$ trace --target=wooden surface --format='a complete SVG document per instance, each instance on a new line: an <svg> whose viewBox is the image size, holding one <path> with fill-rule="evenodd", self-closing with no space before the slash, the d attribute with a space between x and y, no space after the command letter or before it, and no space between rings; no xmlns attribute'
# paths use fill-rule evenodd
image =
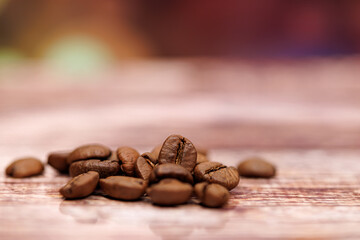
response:
<svg viewBox="0 0 360 240"><path fill-rule="evenodd" d="M113 148L122 145L132 145L141 151L147 151L171 133L180 133L191 139L196 145L210 148L210 159L234 166L246 156L262 155L278 167L278 176L272 180L242 179L238 187L233 190L229 204L223 209L208 209L195 204L195 198L190 204L171 208L155 207L147 200L135 202L123 202L105 198L98 193L84 200L64 201L57 191L68 179L47 167L43 176L26 179L14 179L6 177L3 170L0 174L0 239L250 239L360 239L360 105L359 58L331 60L314 60L286 62L258 62L202 60L156 61L124 63L95 75L75 77L61 74L40 64L0 68L0 170L15 158L29 155L45 159L48 152L53 150L70 149L80 144L99 141Z"/></svg>

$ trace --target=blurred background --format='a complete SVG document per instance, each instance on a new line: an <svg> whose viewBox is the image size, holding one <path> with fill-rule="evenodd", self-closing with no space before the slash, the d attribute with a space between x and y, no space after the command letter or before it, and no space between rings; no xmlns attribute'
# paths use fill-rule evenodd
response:
<svg viewBox="0 0 360 240"><path fill-rule="evenodd" d="M60 1L50 0L0 0L0 145L17 144L43 146L69 147L79 143L101 141L110 145L131 144L142 146L156 145L173 132L180 133L209 148L240 147L352 147L360 145L360 85L359 81L360 23L360 1L352 0L270 0L266 1L240 0L217 1L213 0L153 0Z"/></svg>

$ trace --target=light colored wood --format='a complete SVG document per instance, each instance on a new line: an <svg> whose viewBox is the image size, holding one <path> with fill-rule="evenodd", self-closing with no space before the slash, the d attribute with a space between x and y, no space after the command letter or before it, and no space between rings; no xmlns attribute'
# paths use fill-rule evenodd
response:
<svg viewBox="0 0 360 240"><path fill-rule="evenodd" d="M41 65L0 68L0 239L238 239L360 239L360 105L359 58L349 58L338 60L320 60L292 62L256 62L204 60L158 61L123 63L118 67L97 75L83 77L91 82L70 83L81 78L66 76ZM189 204L172 208L155 207L146 199L135 202L122 202L103 197L99 191L90 197L82 200L64 201L57 191L69 179L47 166L43 176L25 179L15 179L4 176L4 169L15 158L29 155L45 159L49 151L69 149L84 143L99 142L115 148L121 145L131 145L143 152L162 142L172 132L180 133L191 139L196 145L210 148L210 159L234 166L247 156L260 155L274 163L279 171L276 178L270 180L252 179L242 179L239 186L233 190L228 205L222 209L209 209L198 206L194 198Z"/></svg>

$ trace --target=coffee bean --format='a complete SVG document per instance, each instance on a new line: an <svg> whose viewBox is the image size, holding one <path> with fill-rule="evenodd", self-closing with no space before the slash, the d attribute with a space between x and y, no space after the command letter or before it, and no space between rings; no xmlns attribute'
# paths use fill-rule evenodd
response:
<svg viewBox="0 0 360 240"><path fill-rule="evenodd" d="M180 182L179 180L173 179L162 179L159 183L151 185L152 186L147 189L147 193L151 199L154 204L167 206L172 205L176 205L186 203L190 199L193 189L191 185L187 183Z"/></svg>
<svg viewBox="0 0 360 240"><path fill-rule="evenodd" d="M68 172L69 164L67 163L67 159L70 153L69 151L63 151L61 152L53 152L48 155L48 164L57 170L62 173L66 173Z"/></svg>
<svg viewBox="0 0 360 240"><path fill-rule="evenodd" d="M207 156L208 152L209 151L205 148L200 147L196 147L197 153L199 153L205 156Z"/></svg>
<svg viewBox="0 0 360 240"><path fill-rule="evenodd" d="M198 182L206 181L210 183L217 183L225 187L229 190L233 189L234 188L238 185L240 178L239 179L239 174L236 168L234 167L228 167L220 163L216 162L204 162L199 164L195 167L194 172L195 180Z"/></svg>
<svg viewBox="0 0 360 240"><path fill-rule="evenodd" d="M99 159L103 160L108 158L111 154L111 150L107 147L99 144L91 144L89 145L84 145L79 147L72 151L68 157L67 161L69 165L73 162L81 160L95 159Z"/></svg>
<svg viewBox="0 0 360 240"><path fill-rule="evenodd" d="M191 141L186 138L179 135L172 135L167 138L163 144L159 156L159 160L158 158L160 164L167 163L174 163L182 166L188 170L188 171L192 172L196 164L197 152L194 146Z"/></svg>
<svg viewBox="0 0 360 240"><path fill-rule="evenodd" d="M214 183L202 182L197 184L196 184L194 188L194 191L196 195L204 206L211 207L220 207L224 205L228 200L230 195L228 190L224 187L221 185Z"/></svg>
<svg viewBox="0 0 360 240"><path fill-rule="evenodd" d="M117 155L120 162L119 162L121 170L128 176L134 176L135 174L135 163L137 159L140 155L136 150L130 147L121 147L117 149Z"/></svg>
<svg viewBox="0 0 360 240"><path fill-rule="evenodd" d="M95 171L99 173L100 177L100 178L104 178L118 174L120 169L118 162L115 160L103 160L93 159L95 160L90 160L78 161L71 164L69 170L70 176L73 177L83 173L85 173L89 171Z"/></svg>
<svg viewBox="0 0 360 240"><path fill-rule="evenodd" d="M253 157L245 160L241 163L239 164L238 169L240 175L245 177L264 178L269 178L274 177L276 173L276 169L275 168L272 164L268 162L263 159L257 157Z"/></svg>
<svg viewBox="0 0 360 240"><path fill-rule="evenodd" d="M157 146L153 149L152 150L150 153L151 153L156 160L158 159L162 146L163 145L159 145Z"/></svg>
<svg viewBox="0 0 360 240"><path fill-rule="evenodd" d="M155 183L160 181L162 179L168 178L172 178L185 182L192 184L193 184L193 178L191 174L188 170L181 166L176 164L170 163L166 163L164 164L160 164L155 167L150 175L149 180L151 183Z"/></svg>
<svg viewBox="0 0 360 240"><path fill-rule="evenodd" d="M207 157L208 156L206 156L203 154L198 152L197 155L197 160L196 164L199 164L203 162L208 162L209 161Z"/></svg>
<svg viewBox="0 0 360 240"><path fill-rule="evenodd" d="M30 157L28 157L24 158L18 159L11 163L6 169L6 174L15 178L24 178L42 174L44 167L42 163L39 159Z"/></svg>
<svg viewBox="0 0 360 240"><path fill-rule="evenodd" d="M154 156L150 153L144 153L136 160L135 167L136 176L143 179L148 180L153 169L157 163L157 160L152 157Z"/></svg>
<svg viewBox="0 0 360 240"><path fill-rule="evenodd" d="M116 151L112 151L111 155L105 160L113 160L119 162L118 155L117 157L117 152Z"/></svg>
<svg viewBox="0 0 360 240"><path fill-rule="evenodd" d="M82 198L87 196L94 192L99 180L99 175L97 172L93 171L89 171L89 172L84 173L77 176L72 179L64 186L60 189L60 192L65 198L69 199Z"/></svg>
<svg viewBox="0 0 360 240"><path fill-rule="evenodd" d="M101 189L108 195L114 198L124 200L134 200L138 199L144 195L147 185L146 181L142 179L138 178L131 177L125 176L111 176L105 179L101 179L100 182Z"/></svg>

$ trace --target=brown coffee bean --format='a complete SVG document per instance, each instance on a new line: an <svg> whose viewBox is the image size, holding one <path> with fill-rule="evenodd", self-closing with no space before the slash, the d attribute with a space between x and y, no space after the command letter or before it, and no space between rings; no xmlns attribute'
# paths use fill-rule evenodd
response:
<svg viewBox="0 0 360 240"><path fill-rule="evenodd" d="M102 159L100 160L106 159L111 155L111 151L108 147L98 144L90 144L88 145L84 145L79 147L72 151L68 157L67 161L69 165L73 162L81 160L96 159Z"/></svg>
<svg viewBox="0 0 360 240"><path fill-rule="evenodd" d="M194 191L196 195L204 206L211 207L220 207L224 205L228 200L230 195L228 190L224 187L221 185L214 183L202 182L197 184L196 184L194 188Z"/></svg>
<svg viewBox="0 0 360 240"><path fill-rule="evenodd" d="M156 146L153 150L152 148L152 151L150 152L156 160L158 160L159 155L162 147L162 145L160 145Z"/></svg>
<svg viewBox="0 0 360 240"><path fill-rule="evenodd" d="M145 192L147 186L147 182L143 179L125 176L111 176L105 179L101 179L100 182L101 189L108 195L114 198L124 200L136 200L143 196Z"/></svg>
<svg viewBox="0 0 360 240"><path fill-rule="evenodd" d="M89 171L95 171L99 173L100 177L101 178L105 178L111 176L116 175L119 173L120 167L117 161L115 160L103 160L93 159L95 160L91 160L77 161L71 164L69 169L69 173L71 177L74 177L80 174L85 173Z"/></svg>
<svg viewBox="0 0 360 240"><path fill-rule="evenodd" d="M82 198L87 196L94 192L99 180L99 175L97 172L93 171L89 171L89 172L84 173L77 176L72 179L64 186L60 189L60 192L65 198L69 199Z"/></svg>
<svg viewBox="0 0 360 240"><path fill-rule="evenodd" d="M208 150L206 148L200 147L196 147L197 153L199 153L205 156L206 157L208 153Z"/></svg>
<svg viewBox="0 0 360 240"><path fill-rule="evenodd" d="M18 159L11 163L6 169L6 174L15 178L24 178L42 174L44 167L42 163L39 159L30 157L28 157L24 158Z"/></svg>
<svg viewBox="0 0 360 240"><path fill-rule="evenodd" d="M176 164L170 163L166 163L164 164L160 164L155 167L150 175L149 180L151 183L155 183L160 181L162 179L168 178L172 178L185 182L192 184L193 184L193 178L191 174L188 170L181 166Z"/></svg>
<svg viewBox="0 0 360 240"><path fill-rule="evenodd" d="M151 199L154 204L167 206L172 205L176 205L186 203L190 199L193 189L191 185L187 183L180 182L179 180L173 179L162 179L159 183L151 185L152 186L147 189L147 193Z"/></svg>
<svg viewBox="0 0 360 240"><path fill-rule="evenodd" d="M135 163L137 159L140 155L136 150L130 147L121 147L117 149L117 155L120 162L119 162L121 170L128 176L134 176L135 174Z"/></svg>
<svg viewBox="0 0 360 240"><path fill-rule="evenodd" d="M208 162L209 161L206 155L203 154L198 152L197 155L197 160L196 164L199 164L203 162Z"/></svg>
<svg viewBox="0 0 360 240"><path fill-rule="evenodd" d="M191 141L186 138L179 135L171 135L164 142L160 152L158 160L160 164L167 163L174 163L182 166L188 170L188 171L192 172L196 164L197 156L197 152L194 146Z"/></svg>
<svg viewBox="0 0 360 240"><path fill-rule="evenodd" d="M270 163L261 158L256 157L252 157L245 160L241 163L239 164L238 169L240 175L245 177L264 178L270 178L275 176L276 172L276 168Z"/></svg>
<svg viewBox="0 0 360 240"><path fill-rule="evenodd" d="M64 151L60 152L53 152L48 155L48 164L54 168L55 169L62 173L66 173L68 172L69 164L67 163L67 159L70 153L69 151Z"/></svg>
<svg viewBox="0 0 360 240"><path fill-rule="evenodd" d="M119 162L118 155L117 157L117 152L116 151L112 151L111 155L106 159L109 160L113 160Z"/></svg>
<svg viewBox="0 0 360 240"><path fill-rule="evenodd" d="M157 162L156 159L154 159L151 153L144 153L136 160L135 167L136 176L145 180L148 180L152 171L155 166Z"/></svg>
<svg viewBox="0 0 360 240"><path fill-rule="evenodd" d="M225 187L229 190L233 189L234 188L238 185L240 178L239 179L239 174L236 168L234 167L228 167L220 163L216 162L204 162L199 164L195 167L194 172L195 179L197 182L201 182L206 181L210 183L217 183Z"/></svg>

